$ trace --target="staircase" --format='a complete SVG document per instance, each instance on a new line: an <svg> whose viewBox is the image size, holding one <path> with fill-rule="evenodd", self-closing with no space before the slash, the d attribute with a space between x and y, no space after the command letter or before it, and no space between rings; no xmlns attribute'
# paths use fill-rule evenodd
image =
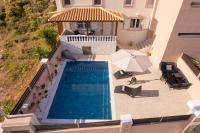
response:
<svg viewBox="0 0 200 133"><path fill-rule="evenodd" d="M138 51L139 49L141 51L142 49L142 51L147 48L148 48L152 45L153 41L153 39L149 39L142 41L135 44Z"/></svg>
<svg viewBox="0 0 200 133"><path fill-rule="evenodd" d="M153 42L153 41L152 37L151 39L149 39L136 43L135 46L136 50L138 50L145 53L148 52L148 51L150 48Z"/></svg>

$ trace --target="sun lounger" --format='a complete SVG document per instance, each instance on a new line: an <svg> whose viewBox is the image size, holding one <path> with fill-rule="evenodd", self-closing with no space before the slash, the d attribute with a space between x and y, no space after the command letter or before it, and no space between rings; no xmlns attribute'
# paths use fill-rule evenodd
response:
<svg viewBox="0 0 200 133"><path fill-rule="evenodd" d="M140 94L142 90L142 86L136 87L138 88L133 88L126 86L117 86L115 89L115 93L123 93L129 95L129 96L134 97Z"/></svg>
<svg viewBox="0 0 200 133"><path fill-rule="evenodd" d="M118 70L120 71L117 71L114 75L116 79L119 79L128 78L132 76L133 76L133 72L126 72L122 70Z"/></svg>

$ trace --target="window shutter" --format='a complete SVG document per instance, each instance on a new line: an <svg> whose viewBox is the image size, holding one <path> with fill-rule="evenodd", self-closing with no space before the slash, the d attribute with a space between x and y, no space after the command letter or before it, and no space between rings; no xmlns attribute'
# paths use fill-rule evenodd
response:
<svg viewBox="0 0 200 133"><path fill-rule="evenodd" d="M132 20L128 19L125 19L124 22L124 29L130 29L130 21Z"/></svg>
<svg viewBox="0 0 200 133"><path fill-rule="evenodd" d="M149 29L149 22L151 21L147 18L145 19L143 19L141 23L142 29L145 30Z"/></svg>

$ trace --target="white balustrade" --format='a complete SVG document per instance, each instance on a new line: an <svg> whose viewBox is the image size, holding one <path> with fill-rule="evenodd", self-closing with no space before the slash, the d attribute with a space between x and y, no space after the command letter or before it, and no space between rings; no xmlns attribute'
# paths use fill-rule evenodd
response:
<svg viewBox="0 0 200 133"><path fill-rule="evenodd" d="M75 42L73 43L80 42L78 43L83 42L95 42L93 43L98 42L116 42L116 38L118 37L114 36L94 36L78 35L62 35L61 38L62 39L66 41L67 42L71 43Z"/></svg>

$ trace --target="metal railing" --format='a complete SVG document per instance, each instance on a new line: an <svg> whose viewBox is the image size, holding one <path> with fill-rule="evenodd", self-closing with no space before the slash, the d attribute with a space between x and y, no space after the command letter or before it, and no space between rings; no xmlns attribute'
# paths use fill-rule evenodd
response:
<svg viewBox="0 0 200 133"><path fill-rule="evenodd" d="M192 115L193 114L189 114L187 115L182 115L172 116L158 117L151 118L137 119L133 119L133 126L136 125L141 125L154 123L158 123L171 122L182 121L189 120Z"/></svg>
<svg viewBox="0 0 200 133"><path fill-rule="evenodd" d="M38 125L34 125L34 126L36 130L36 131L49 130L56 130L60 129L58 130L67 129L80 128L95 127L113 126L120 125L120 120L112 120L110 121L95 122L87 123L82 123L66 124L52 124L42 125L44 124Z"/></svg>

